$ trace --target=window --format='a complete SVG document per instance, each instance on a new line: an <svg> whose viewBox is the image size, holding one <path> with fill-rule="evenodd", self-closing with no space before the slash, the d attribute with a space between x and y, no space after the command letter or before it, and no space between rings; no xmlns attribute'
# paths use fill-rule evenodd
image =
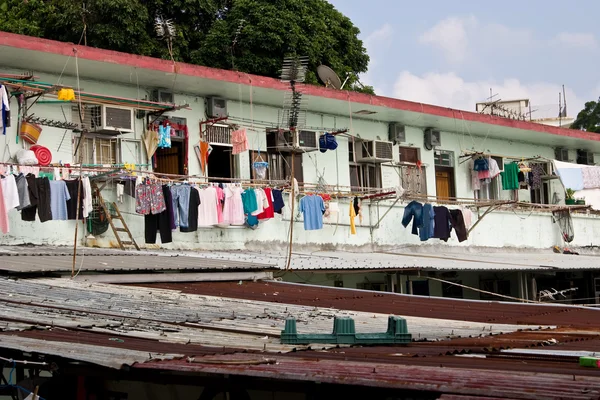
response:
<svg viewBox="0 0 600 400"><path fill-rule="evenodd" d="M118 144L118 139L114 138L107 138L96 136L89 137L86 134L86 137L79 147L79 149L77 149L80 140L78 136L74 141L73 152L73 159L77 165L80 161L84 164L93 164L97 165L116 164L120 163ZM75 154L76 149L78 153Z"/></svg>
<svg viewBox="0 0 600 400"><path fill-rule="evenodd" d="M352 191L362 191L366 188L382 188L381 177L381 165L373 163L356 163L356 157L355 148L352 142L350 140L349 145L350 176L350 183ZM360 149L362 147L356 146Z"/></svg>
<svg viewBox="0 0 600 400"><path fill-rule="evenodd" d="M449 167L454 167L454 154L452 151L436 150L435 149L434 156L434 166Z"/></svg>
<svg viewBox="0 0 600 400"><path fill-rule="evenodd" d="M419 150L418 148L408 147L399 147L399 158L400 162L405 163L411 163L415 164L420 159L419 156Z"/></svg>
<svg viewBox="0 0 600 400"><path fill-rule="evenodd" d="M267 154L269 163L267 175L269 180L282 180L289 181L291 176L292 152L282 152L274 150L269 150ZM303 182L303 164L302 160L303 158L302 154L295 154L293 158L294 166L294 177L299 183Z"/></svg>
<svg viewBox="0 0 600 400"><path fill-rule="evenodd" d="M400 178L400 183L403 189L408 192L415 194L427 194L426 174L425 167L419 168L415 166L401 166L398 171Z"/></svg>
<svg viewBox="0 0 600 400"><path fill-rule="evenodd" d="M207 126L203 134L204 139L209 143L224 144L231 145L231 134L232 130L231 127L224 125L213 124Z"/></svg>
<svg viewBox="0 0 600 400"><path fill-rule="evenodd" d="M137 164L141 164L143 159L142 152L142 143L138 140L117 138L104 135L100 135L86 134L85 139L77 149L80 140L80 136L75 136L73 142L73 163L77 165L80 161L84 164L101 165L108 165L128 163Z"/></svg>

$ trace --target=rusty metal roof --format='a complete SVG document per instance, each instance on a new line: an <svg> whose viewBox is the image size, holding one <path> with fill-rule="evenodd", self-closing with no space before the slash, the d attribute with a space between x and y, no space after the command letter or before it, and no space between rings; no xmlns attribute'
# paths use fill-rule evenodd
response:
<svg viewBox="0 0 600 400"><path fill-rule="evenodd" d="M0 280L0 292L7 294L0 301L0 332L0 348L25 351L115 368L131 364L134 368L197 373L242 375L284 380L325 382L404 389L429 390L456 395L519 398L599 398L600 389L597 370L580 367L572 358L555 356L559 351L600 351L600 331L596 314L585 314L580 308L433 299L370 292L273 283L155 285L159 287L108 285L66 279ZM357 330L381 330L391 309L406 317L415 338L428 336L435 341L415 342L405 346L345 347L283 346L277 338L287 316L293 315L303 322L300 328L321 332L330 330L333 315L351 315L357 322ZM504 326L484 321L487 313L493 319L519 321L522 317L538 324L540 320L554 317L572 327L535 329L531 326ZM501 350L511 348L542 350L541 354L503 354ZM332 301L340 308L335 310L320 307ZM224 295L205 295L204 286ZM261 364L263 359L274 359L276 364ZM585 317L597 323L585 324L579 320ZM553 354L544 354L543 349L553 349ZM479 319L486 323L462 322ZM366 312L348 311L362 307ZM198 362L187 362L191 356ZM408 313L398 312L403 307Z"/></svg>
<svg viewBox="0 0 600 400"><path fill-rule="evenodd" d="M216 296L224 296L249 300L256 300L287 304L292 304L379 313L487 323L550 325L600 328L600 309L596 309L554 304L531 304L468 300L408 295L393 293L318 286L270 281L272 282L246 282L241 285L229 282L202 283L168 283L146 284L143 286L176 290L187 293Z"/></svg>
<svg viewBox="0 0 600 400"><path fill-rule="evenodd" d="M441 368L437 366L421 366L415 365L385 364L368 360L360 361L320 358L306 358L302 355L295 357L280 355L266 357L254 354L235 354L230 355L206 356L196 362L180 360L149 362L133 365L136 368L200 373L242 375L254 377L300 381L315 381L329 383L418 390L455 394L486 396L499 398L552 399L597 399L600 395L600 380L595 377L561 375L516 371L479 369L474 362L462 368Z"/></svg>

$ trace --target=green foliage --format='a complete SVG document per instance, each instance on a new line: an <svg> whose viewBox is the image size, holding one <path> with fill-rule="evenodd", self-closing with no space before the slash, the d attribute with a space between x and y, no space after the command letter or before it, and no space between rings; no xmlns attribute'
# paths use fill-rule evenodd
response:
<svg viewBox="0 0 600 400"><path fill-rule="evenodd" d="M583 110L579 112L576 119L570 128L574 129L580 129L585 130L589 132L593 132L600 133L600 100L598 101L594 101L586 102Z"/></svg>
<svg viewBox="0 0 600 400"><path fill-rule="evenodd" d="M567 188L566 191L566 199L574 199L575 191L573 189L569 188Z"/></svg>
<svg viewBox="0 0 600 400"><path fill-rule="evenodd" d="M166 44L154 33L154 21L157 16L172 20L178 33L173 43L173 57L179 61L225 69L233 69L249 73L278 78L283 58L290 55L308 56L309 64L306 82L317 84L316 67L321 64L329 65L343 80L349 76L345 89L373 94L373 87L364 87L357 82L357 75L367 70L369 59L362 42L358 37L359 31L351 21L325 0L202 0L87 0L84 12L81 0L0 0L0 9L6 5L7 11L0 23L0 30L108 49L170 59Z"/></svg>

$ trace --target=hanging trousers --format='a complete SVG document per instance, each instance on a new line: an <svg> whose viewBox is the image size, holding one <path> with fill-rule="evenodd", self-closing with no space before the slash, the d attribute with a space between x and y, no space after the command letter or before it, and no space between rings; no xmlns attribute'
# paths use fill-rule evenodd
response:
<svg viewBox="0 0 600 400"><path fill-rule="evenodd" d="M149 214L144 216L145 220L145 242L148 244L155 244L156 242L157 232L160 232L161 243L168 243L172 242L172 235L171 224L169 214L172 209L172 198L170 189L167 185L163 185L162 187L166 208L164 211L158 214Z"/></svg>

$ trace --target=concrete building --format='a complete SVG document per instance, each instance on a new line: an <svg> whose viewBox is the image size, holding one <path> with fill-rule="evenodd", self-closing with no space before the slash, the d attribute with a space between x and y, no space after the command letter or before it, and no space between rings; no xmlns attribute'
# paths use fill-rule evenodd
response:
<svg viewBox="0 0 600 400"><path fill-rule="evenodd" d="M288 203L282 216L263 223L254 231L243 227L203 228L194 233L173 232L173 243L160 246L168 249L229 250L284 250L289 238L290 218L294 218L293 242L297 251L314 250L389 251L417 245L426 252L439 252L439 248L461 252L484 248L538 251L562 244L561 234L548 209L523 205L502 207L482 217L487 207L476 207L473 201L519 201L525 203L564 204L564 188L552 173L551 162L559 148L564 156L575 161L578 151L600 156L600 135L501 117L303 84L302 89L306 103L306 121L300 132L306 151L296 156L295 175L299 182L316 184L334 193L367 187L383 191L400 186L420 201L463 202L481 218L465 243L452 238L445 243L434 239L424 242L399 224L409 199L363 199L362 220L356 219L357 234L350 234L349 198L339 199L339 217L325 221L324 230L303 231L301 215L291 215ZM84 164L133 164L145 166L149 163L141 139L147 123L164 117L185 127L173 139L173 148L159 153L155 172L204 176L194 148L203 133L213 148L205 175L213 178L246 181L254 177L252 163L262 157L269 162L269 180L284 180L290 173L291 154L272 142L272 129L282 128L283 103L290 86L275 79L150 58L0 32L0 82L30 74L30 81L79 88L90 112L86 118L106 118L107 104L130 125L119 135L98 132L88 137L83 147ZM498 177L485 190L472 191L469 168L464 156L475 152L492 155L501 167L505 162L534 159L548 170L540 190L503 191ZM73 245L74 221L22 222L15 209L9 213L10 233L0 237L1 244ZM53 163L76 164L74 153L80 135L68 129L44 126L38 143L51 150ZM31 98L29 114L54 121L78 123L78 114L73 104L57 103L50 92L35 104ZM591 212L573 213L575 237L570 246L597 246L600 235L600 218ZM16 143L18 119L17 104L12 99L12 122L0 147L5 163L24 144ZM126 195L119 205L134 236L142 242L145 218L135 213L134 200ZM232 156L230 134L233 124L247 129L250 151ZM337 135L337 151L317 152L318 135L325 131L346 131L346 135ZM86 242L87 231L79 228L78 243L104 247L116 245L111 231ZM115 179L107 180L102 192L105 198L115 199ZM226 106L226 119L206 124L221 106ZM593 272L575 271L590 286ZM374 146L375 150L366 158L361 153L362 146ZM517 282L509 293L524 296ZM174 109L166 103L182 106Z"/></svg>

